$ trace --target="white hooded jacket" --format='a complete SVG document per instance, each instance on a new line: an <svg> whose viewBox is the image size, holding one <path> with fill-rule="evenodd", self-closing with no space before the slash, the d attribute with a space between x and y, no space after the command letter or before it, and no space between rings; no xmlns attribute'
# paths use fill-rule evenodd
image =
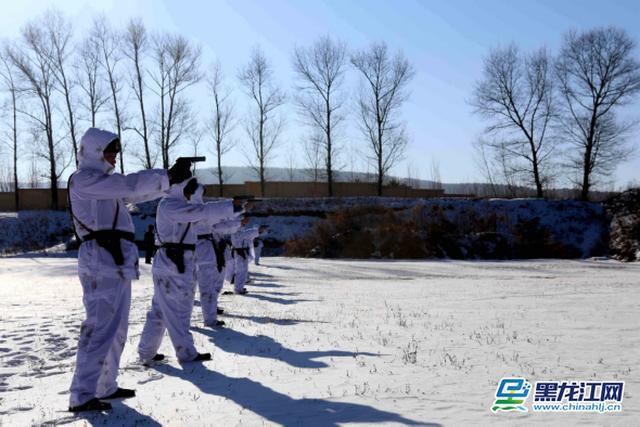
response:
<svg viewBox="0 0 640 427"><path fill-rule="evenodd" d="M172 185L169 194L159 203L156 215L156 230L157 244L172 243L195 244L197 240L195 226L188 224L200 221L218 222L233 215L233 205L231 200L225 200L203 203L189 203L184 194L184 189L190 180L185 180L183 183ZM181 275L177 269L176 265L167 257L164 249L160 248L154 258L152 269L154 274L162 274ZM185 251L185 275L188 280L192 280L194 269L193 259L194 253L190 251Z"/></svg>
<svg viewBox="0 0 640 427"><path fill-rule="evenodd" d="M212 226L211 231L214 239L219 240L223 238L228 235L236 233L241 227L241 218L235 218L218 223Z"/></svg>
<svg viewBox="0 0 640 427"><path fill-rule="evenodd" d="M215 217L194 222L192 226L196 235L203 235L214 234L214 229L217 232L227 232L240 227L240 219L237 217L243 213L239 212L232 215L227 218ZM196 246L196 261L199 266L212 264L216 265L216 260L215 251L210 240L202 239L198 239ZM203 198L204 190L200 185L198 189L191 197L190 202L194 204L204 204ZM218 203L222 202L229 203L233 203L232 199L223 199L221 198L208 203Z"/></svg>
<svg viewBox="0 0 640 427"><path fill-rule="evenodd" d="M234 248L246 248L248 249L252 247L254 239L259 235L259 227L246 227L248 228L241 229L235 233L231 235L231 241Z"/></svg>
<svg viewBox="0 0 640 427"><path fill-rule="evenodd" d="M114 229L127 232L134 232L134 225L125 203L151 200L162 196L169 187L169 182L166 170L146 170L125 175L113 172L113 167L103 158L103 151L111 142L118 138L116 134L91 127L83 136L80 143L78 169L69 179L69 198L76 231L81 238L93 231ZM121 242L125 263L121 266L116 265L111 255L95 241L82 242L78 257L79 273L131 279L138 278L138 251L135 243L124 240Z"/></svg>

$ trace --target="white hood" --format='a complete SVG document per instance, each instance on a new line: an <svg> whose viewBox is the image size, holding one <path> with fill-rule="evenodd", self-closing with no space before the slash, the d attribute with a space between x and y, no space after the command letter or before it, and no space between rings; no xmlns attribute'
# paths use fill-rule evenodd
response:
<svg viewBox="0 0 640 427"><path fill-rule="evenodd" d="M80 142L80 146L78 154L79 162L79 168L84 169L91 169L98 170L104 173L109 173L115 168L105 160L103 156L104 149L113 141L118 138L117 134L99 129L95 128L89 128L82 137Z"/></svg>

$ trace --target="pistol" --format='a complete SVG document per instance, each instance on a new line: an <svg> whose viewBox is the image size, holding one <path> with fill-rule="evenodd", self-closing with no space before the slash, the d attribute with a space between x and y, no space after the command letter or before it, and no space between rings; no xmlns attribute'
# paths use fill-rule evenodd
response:
<svg viewBox="0 0 640 427"><path fill-rule="evenodd" d="M198 162L202 162L206 161L206 157L204 156L196 156L194 157L180 157L176 159L176 163L187 163L192 164Z"/></svg>

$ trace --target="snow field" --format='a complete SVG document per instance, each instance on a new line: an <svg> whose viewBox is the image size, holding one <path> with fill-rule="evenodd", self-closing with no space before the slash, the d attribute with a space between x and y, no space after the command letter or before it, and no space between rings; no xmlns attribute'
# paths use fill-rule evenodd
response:
<svg viewBox="0 0 640 427"><path fill-rule="evenodd" d="M638 397L640 361L639 264L600 260L565 261L553 260L490 262L450 261L339 261L304 259L264 258L262 267L251 266L255 282L247 296L221 296L227 327L221 330L203 329L199 306L194 307L193 334L198 350L213 352L213 362L178 365L167 336L160 350L169 356L168 362L149 369L138 364L136 349L153 290L149 267L143 264L141 281L134 282L129 335L121 363L120 385L137 389L138 397L116 403L111 414L91 414L77 417L65 412L83 306L74 257L24 257L0 258L0 425L35 425L54 423L77 425L346 425L351 424L430 425L551 424L634 425L640 417ZM491 414L490 409L499 378L512 375L534 380L626 380L622 414Z"/></svg>

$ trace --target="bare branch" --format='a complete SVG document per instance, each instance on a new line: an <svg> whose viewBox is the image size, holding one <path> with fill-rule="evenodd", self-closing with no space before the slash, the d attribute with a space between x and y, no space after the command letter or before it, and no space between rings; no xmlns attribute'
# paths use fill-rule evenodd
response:
<svg viewBox="0 0 640 427"><path fill-rule="evenodd" d="M393 166L403 157L407 142L405 127L399 120L401 107L408 98L406 88L414 75L413 67L401 52L392 57L388 54L388 49L386 43L377 43L364 50L354 53L351 58L352 65L361 73L361 88L358 101L360 120L360 128L370 145L371 157L375 163L377 171L377 177L378 195L382 195L382 188L385 177Z"/></svg>

